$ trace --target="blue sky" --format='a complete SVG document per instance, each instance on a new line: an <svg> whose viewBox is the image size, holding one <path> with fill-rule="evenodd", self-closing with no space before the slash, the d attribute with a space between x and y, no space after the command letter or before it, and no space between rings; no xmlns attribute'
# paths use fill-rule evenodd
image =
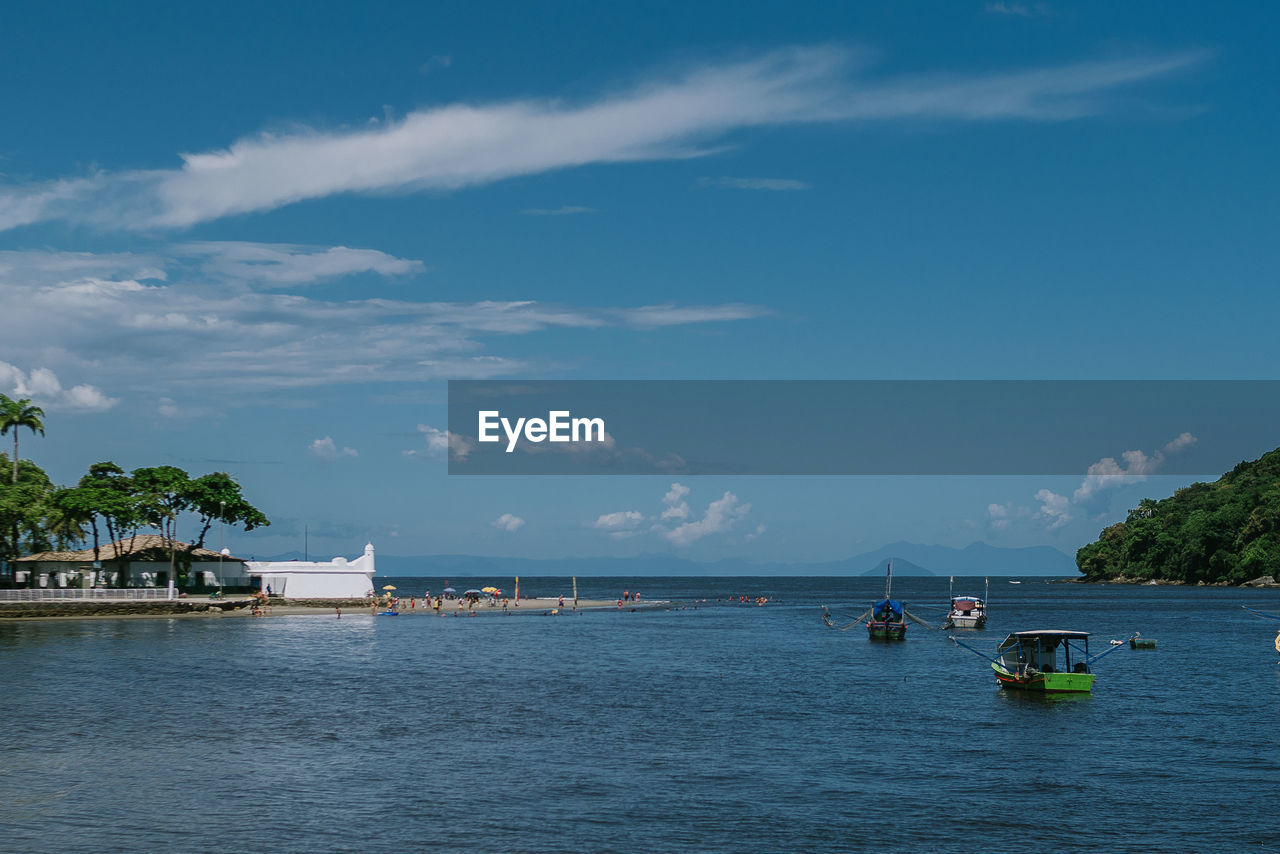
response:
<svg viewBox="0 0 1280 854"><path fill-rule="evenodd" d="M355 554L368 538L385 554L458 553L546 556L672 552L700 559L824 560L898 541L1078 547L1144 495L1165 495L1187 478L1160 477L1156 459L1175 434L1113 449L1115 464L1083 459L1076 478L687 478L677 491L663 478L450 478L431 438L443 425L447 378L836 379L1276 378L1276 96L1275 11L1261 4L1191 6L1008 1L964 3L798 4L304 4L135 4L5 10L0 33L0 371L0 391L35 398L48 412L47 437L24 440L21 448L65 484L97 461L231 471L276 525L228 540L239 553L270 554L296 547L307 524L314 550Z"/></svg>

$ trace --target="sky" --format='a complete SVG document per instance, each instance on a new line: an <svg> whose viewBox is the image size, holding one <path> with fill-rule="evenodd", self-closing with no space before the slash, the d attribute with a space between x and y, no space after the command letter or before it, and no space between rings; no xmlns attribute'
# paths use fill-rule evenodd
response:
<svg viewBox="0 0 1280 854"><path fill-rule="evenodd" d="M445 472L446 381L461 379L1277 379L1277 96L1276 11L1267 5L1126 3L983 1L922 3L65 4L0 10L0 391L46 409L46 436L22 435L21 452L70 485L95 462L230 472L274 524L263 531L217 533L236 554L266 556L297 549L356 556L368 540L382 553L553 557L661 553L701 560L830 561L895 542L1053 546L1071 554L1144 496L1163 497L1194 478L1160 475L1161 459L1213 436L1148 435L1059 477L462 477Z"/></svg>

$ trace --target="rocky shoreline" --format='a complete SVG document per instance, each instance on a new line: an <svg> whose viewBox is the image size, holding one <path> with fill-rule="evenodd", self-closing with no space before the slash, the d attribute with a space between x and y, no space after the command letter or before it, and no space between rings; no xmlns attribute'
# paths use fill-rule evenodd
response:
<svg viewBox="0 0 1280 854"><path fill-rule="evenodd" d="M1111 578L1101 579L1076 578L1064 579L1056 579L1055 583L1112 584L1123 584L1145 586L1172 586L1262 588L1280 588L1280 583L1272 576L1264 576L1238 584L1234 584L1226 581L1210 582L1201 581L1194 584L1163 579L1154 579L1132 578L1122 574Z"/></svg>
<svg viewBox="0 0 1280 854"><path fill-rule="evenodd" d="M64 619L150 617L186 617L251 616L254 600L249 598L221 600L195 599L129 601L78 601L68 600L17 602L0 602L0 619ZM288 599L272 598L263 607L261 616L334 615L339 610L346 614L355 615L383 609L384 605L373 606L369 599ZM558 610L558 601L551 599L522 599L520 605L510 607L509 614L541 613L549 609ZM458 612L454 607L446 607L438 616L448 616L504 613L500 608L486 606ZM610 608L614 604L606 601L579 600L578 610ZM402 604L399 614L408 615L437 616L436 612L426 607L406 609ZM652 608L660 604L656 602L634 607Z"/></svg>

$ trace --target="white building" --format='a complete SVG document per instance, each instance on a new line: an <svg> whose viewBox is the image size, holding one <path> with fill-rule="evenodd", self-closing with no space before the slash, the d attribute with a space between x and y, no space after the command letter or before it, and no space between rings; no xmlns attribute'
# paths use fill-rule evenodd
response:
<svg viewBox="0 0 1280 854"><path fill-rule="evenodd" d="M342 557L336 557L327 562L303 561L249 561L245 563L246 569L262 591L292 599L341 599L362 598L374 592L372 578L375 572L374 546L367 544L361 557L350 561Z"/></svg>

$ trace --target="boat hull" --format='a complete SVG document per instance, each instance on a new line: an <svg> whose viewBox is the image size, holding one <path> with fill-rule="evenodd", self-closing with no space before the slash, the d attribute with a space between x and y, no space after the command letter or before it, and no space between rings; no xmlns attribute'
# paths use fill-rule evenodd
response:
<svg viewBox="0 0 1280 854"><path fill-rule="evenodd" d="M888 622L872 621L867 623L868 635L871 640L905 640L906 624L898 622Z"/></svg>
<svg viewBox="0 0 1280 854"><path fill-rule="evenodd" d="M985 628L986 616L977 616L953 615L948 618L945 628L980 629Z"/></svg>
<svg viewBox="0 0 1280 854"><path fill-rule="evenodd" d="M1090 693L1094 678L1094 673L1065 673L1032 671L1025 675L1018 675L1007 670L993 662L992 667L995 673L999 686L1004 689L1019 690L1041 693Z"/></svg>

